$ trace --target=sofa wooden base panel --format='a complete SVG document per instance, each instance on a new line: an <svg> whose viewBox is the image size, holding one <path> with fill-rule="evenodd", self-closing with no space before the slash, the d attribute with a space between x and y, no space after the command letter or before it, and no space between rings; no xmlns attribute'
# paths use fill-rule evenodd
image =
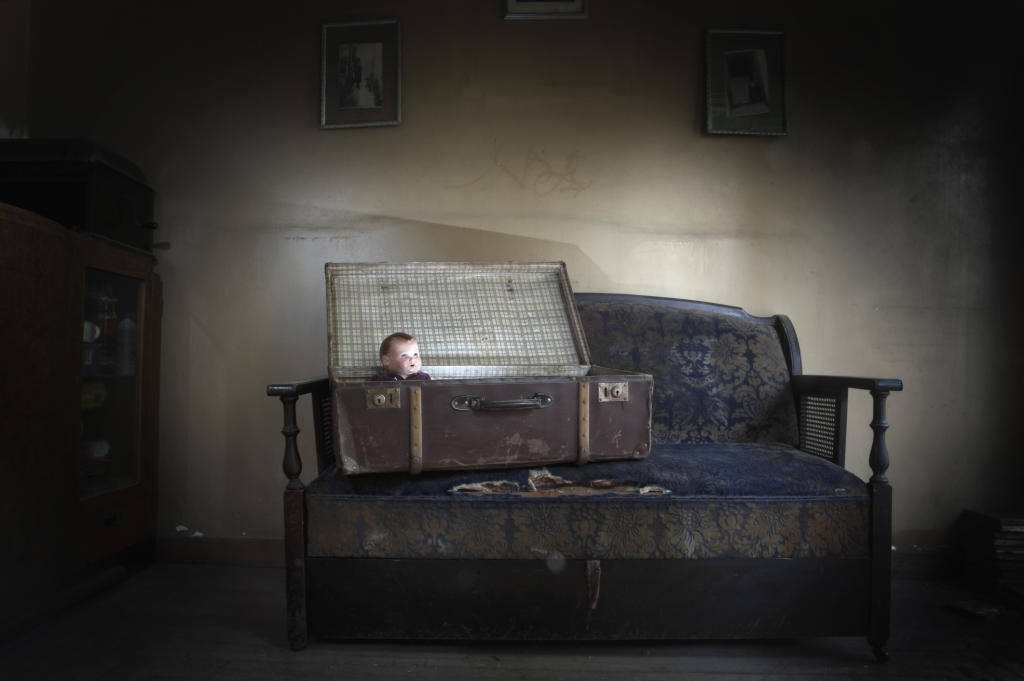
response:
<svg viewBox="0 0 1024 681"><path fill-rule="evenodd" d="M828 559L769 560L730 559L681 561L677 560L414 560L310 558L306 562L308 625L318 638L525 640L764 638L860 635L867 627L868 590L866 560Z"/></svg>

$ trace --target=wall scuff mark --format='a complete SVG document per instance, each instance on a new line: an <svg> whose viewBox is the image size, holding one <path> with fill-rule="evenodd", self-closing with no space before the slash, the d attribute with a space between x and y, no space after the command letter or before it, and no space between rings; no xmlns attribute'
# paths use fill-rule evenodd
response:
<svg viewBox="0 0 1024 681"><path fill-rule="evenodd" d="M571 193L575 197L590 187L594 182L581 180L577 177L579 154L575 152L567 154L559 169L540 151L531 149L526 152L523 161L514 168L502 159L502 147L495 142L489 166L475 178L465 183L448 185L449 189L466 188L480 183L496 172L501 176L509 178L522 190L530 189L538 195L544 196L557 192Z"/></svg>

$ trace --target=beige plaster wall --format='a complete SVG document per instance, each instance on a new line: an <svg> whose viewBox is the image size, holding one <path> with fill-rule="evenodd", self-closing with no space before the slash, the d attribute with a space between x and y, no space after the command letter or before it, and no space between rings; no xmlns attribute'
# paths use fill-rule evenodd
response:
<svg viewBox="0 0 1024 681"><path fill-rule="evenodd" d="M1001 55L982 49L949 51L950 43L999 27L939 11L931 26L887 3L876 7L818 10L815 3L737 2L726 8L693 8L693 3L591 1L588 21L502 22L497 2L160 2L33 0L28 110L33 137L92 137L139 163L157 191L159 259L165 294L161 405L159 533L172 536L179 524L212 537L282 537L280 406L263 394L268 382L321 374L327 361L322 264L327 261L564 259L577 291L618 291L739 304L753 314L787 313L799 330L806 372L901 377L908 388L888 401L897 545L935 546L963 507L1010 503L1019 487L1022 466L1009 447L1009 401L998 381L1021 370L999 314L1020 246L1011 236L1019 221L1001 155ZM703 29L738 25L786 30L791 134L783 138L718 137L701 134ZM403 124L391 128L319 130L319 36L322 22L394 17L402 21ZM850 413L852 468L867 475L869 400L858 396ZM306 473L312 468L311 430L305 432Z"/></svg>

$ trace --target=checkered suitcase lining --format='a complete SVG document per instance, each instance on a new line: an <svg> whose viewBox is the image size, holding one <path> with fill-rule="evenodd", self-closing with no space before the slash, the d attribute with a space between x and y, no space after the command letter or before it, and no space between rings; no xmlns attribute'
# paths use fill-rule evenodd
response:
<svg viewBox="0 0 1024 681"><path fill-rule="evenodd" d="M434 378L484 378L491 377L585 375L590 367L588 353L563 263L404 263L398 264L328 263L326 267L330 375L339 380L364 380L380 369L379 344L384 337L399 330L417 337L426 370Z"/></svg>

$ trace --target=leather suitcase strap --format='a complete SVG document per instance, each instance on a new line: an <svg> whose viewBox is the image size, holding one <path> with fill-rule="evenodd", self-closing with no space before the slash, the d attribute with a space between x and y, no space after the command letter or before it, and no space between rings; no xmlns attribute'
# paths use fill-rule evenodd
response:
<svg viewBox="0 0 1024 681"><path fill-rule="evenodd" d="M422 424L422 410L421 387L414 386L409 388L410 418L410 474L418 474L423 470Z"/></svg>
<svg viewBox="0 0 1024 681"><path fill-rule="evenodd" d="M589 462L590 456L589 410L589 400L590 384L585 382L578 383L579 395L578 418L578 452L577 465L583 465Z"/></svg>

